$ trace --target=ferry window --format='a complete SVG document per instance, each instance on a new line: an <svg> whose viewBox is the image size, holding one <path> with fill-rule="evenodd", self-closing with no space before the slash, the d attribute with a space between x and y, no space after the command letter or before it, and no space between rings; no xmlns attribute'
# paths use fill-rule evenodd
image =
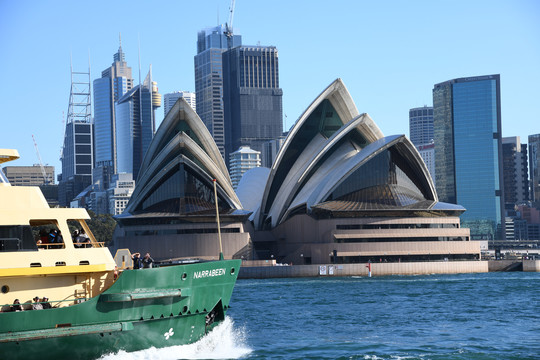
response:
<svg viewBox="0 0 540 360"><path fill-rule="evenodd" d="M55 220L33 220L29 223L32 227L32 234L33 240L37 247L41 249L56 249L64 247L64 235L58 227Z"/></svg>
<svg viewBox="0 0 540 360"><path fill-rule="evenodd" d="M13 251L32 250L36 251L37 249L36 243L35 243L30 226L18 225L20 226L14 225L16 226L0 226L0 251Z"/></svg>

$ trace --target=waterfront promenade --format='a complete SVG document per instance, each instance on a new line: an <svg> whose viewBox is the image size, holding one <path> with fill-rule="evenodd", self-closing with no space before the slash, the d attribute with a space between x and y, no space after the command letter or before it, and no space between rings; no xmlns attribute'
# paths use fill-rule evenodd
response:
<svg viewBox="0 0 540 360"><path fill-rule="evenodd" d="M404 275L445 274L474 273L485 273L495 271L508 271L516 269L515 263L526 272L540 272L540 260L490 260L488 261L469 261L425 262L379 263L371 263L371 276ZM281 265L269 260L258 263L257 266L247 266L247 261L240 269L239 278L248 279L279 278L335 276L369 276L369 270L366 263L352 264L328 264L306 265Z"/></svg>

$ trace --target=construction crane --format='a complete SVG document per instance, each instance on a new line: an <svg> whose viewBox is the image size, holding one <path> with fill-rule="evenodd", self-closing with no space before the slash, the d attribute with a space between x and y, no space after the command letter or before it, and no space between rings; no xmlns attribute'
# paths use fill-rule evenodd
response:
<svg viewBox="0 0 540 360"><path fill-rule="evenodd" d="M36 151L38 157L39 163L44 181L44 184L48 186L49 182L42 160L39 152L37 143L33 134L32 133L32 137Z"/></svg>
<svg viewBox="0 0 540 360"><path fill-rule="evenodd" d="M231 4L229 8L229 17L228 21L225 25L225 31L224 33L227 38L228 44L228 48L230 49L231 48L233 33L233 24L234 14L235 4L235 0L231 0Z"/></svg>

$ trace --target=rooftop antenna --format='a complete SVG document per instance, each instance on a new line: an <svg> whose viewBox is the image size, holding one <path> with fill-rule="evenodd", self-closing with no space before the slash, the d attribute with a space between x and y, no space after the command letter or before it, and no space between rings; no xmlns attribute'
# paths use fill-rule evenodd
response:
<svg viewBox="0 0 540 360"><path fill-rule="evenodd" d="M229 17L228 21L225 25L225 31L224 33L227 38L228 46L229 50L232 46L233 28L234 13L235 5L235 0L231 0L231 4L229 8Z"/></svg>

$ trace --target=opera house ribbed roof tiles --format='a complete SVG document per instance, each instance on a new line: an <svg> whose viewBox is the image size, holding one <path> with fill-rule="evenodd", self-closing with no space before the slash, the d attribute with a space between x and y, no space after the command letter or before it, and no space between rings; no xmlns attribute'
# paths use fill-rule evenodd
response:
<svg viewBox="0 0 540 360"><path fill-rule="evenodd" d="M205 125L187 102L181 98L175 104L166 116L159 128L144 158L135 190L126 209L126 216L136 214L157 212L164 213L188 214L215 208L213 201L212 179L216 179L220 206L224 210L238 210L243 209L235 193L225 164L217 147ZM185 176L190 176L191 183L186 186Z"/></svg>
<svg viewBox="0 0 540 360"><path fill-rule="evenodd" d="M434 185L426 166L412 143L404 135L385 137L367 113L360 114L341 79L337 79L320 94L299 118L290 131L273 164L261 200L259 209L249 209L256 212L254 219L256 227L260 229L271 229L299 211L323 210L340 212L348 211L403 210L413 209L430 211L438 201ZM438 209L459 212L465 211L462 207L438 205Z"/></svg>

